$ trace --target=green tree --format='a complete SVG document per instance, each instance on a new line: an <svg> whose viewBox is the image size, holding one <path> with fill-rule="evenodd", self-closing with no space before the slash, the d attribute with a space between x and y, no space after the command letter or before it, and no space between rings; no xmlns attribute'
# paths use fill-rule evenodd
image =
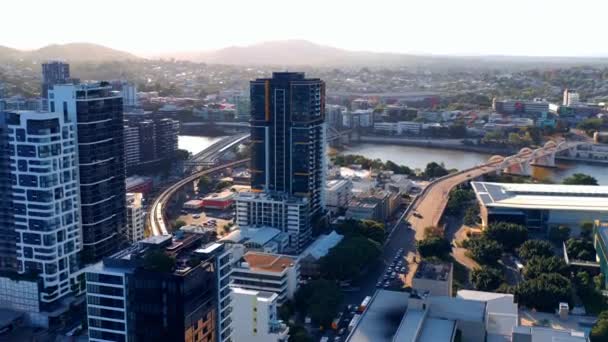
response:
<svg viewBox="0 0 608 342"><path fill-rule="evenodd" d="M386 233L384 224L376 221L370 220L346 220L335 229L338 233L349 237L362 236L369 238L379 243L383 243L386 237Z"/></svg>
<svg viewBox="0 0 608 342"><path fill-rule="evenodd" d="M555 242L559 242L560 243L566 241L570 236L571 230L569 227L565 226L553 226L549 228L549 230L548 235L549 239Z"/></svg>
<svg viewBox="0 0 608 342"><path fill-rule="evenodd" d="M563 180L563 184L568 185L598 185L598 180L593 177L589 175L581 173L576 173L568 177Z"/></svg>
<svg viewBox="0 0 608 342"><path fill-rule="evenodd" d="M288 342L314 342L313 338L309 335L305 327L301 325L290 325L289 328L289 337Z"/></svg>
<svg viewBox="0 0 608 342"><path fill-rule="evenodd" d="M447 205L446 206L446 212L453 215L461 213L467 206L469 202L475 199L475 195L473 191L469 189L455 189L450 192Z"/></svg>
<svg viewBox="0 0 608 342"><path fill-rule="evenodd" d="M448 174L447 170L444 166L439 164L435 162L430 162L432 163L428 163L426 167L424 172L424 176L429 179L432 178L436 178L444 176Z"/></svg>
<svg viewBox="0 0 608 342"><path fill-rule="evenodd" d="M482 264L491 265L496 265L501 257L503 252L503 248L499 243L494 240L489 239L484 237L478 238L470 239L466 242L465 247L467 248L470 255L473 259Z"/></svg>
<svg viewBox="0 0 608 342"><path fill-rule="evenodd" d="M546 241L542 240L526 240L521 246L518 250L518 256L524 260L529 260L535 257L550 257L554 255L553 248L552 244Z"/></svg>
<svg viewBox="0 0 608 342"><path fill-rule="evenodd" d="M176 230L177 230L186 225L186 222L182 220L176 220L173 224L173 229Z"/></svg>
<svg viewBox="0 0 608 342"><path fill-rule="evenodd" d="M497 289L501 284L503 280L502 272L497 269L485 266L475 269L471 272L470 279L472 283L476 290L483 291L493 291Z"/></svg>
<svg viewBox="0 0 608 342"><path fill-rule="evenodd" d="M575 238L570 238L566 243L566 247L568 254L569 258L575 260L594 261L596 254L593 242L587 239Z"/></svg>
<svg viewBox="0 0 608 342"><path fill-rule="evenodd" d="M593 231L595 226L593 222L588 221L581 223L581 228L580 237L584 239L592 239L592 237Z"/></svg>
<svg viewBox="0 0 608 342"><path fill-rule="evenodd" d="M538 277L524 280L515 289L515 294L518 304L530 308L534 308L541 311L550 312L555 312L560 302L570 302L572 289L570 280L559 274L551 273L553 274L542 274Z"/></svg>
<svg viewBox="0 0 608 342"><path fill-rule="evenodd" d="M392 171L396 174L401 174L410 175L412 174L412 170L408 167L403 165L399 165L389 160L385 163L385 164L384 168L387 170Z"/></svg>
<svg viewBox="0 0 608 342"><path fill-rule="evenodd" d="M463 219L463 223L468 226L475 226L479 224L479 212L480 214L479 207L476 205L472 205L467 208Z"/></svg>
<svg viewBox="0 0 608 342"><path fill-rule="evenodd" d="M215 191L220 191L233 185L232 182L228 181L221 181L217 183L215 187Z"/></svg>
<svg viewBox="0 0 608 342"><path fill-rule="evenodd" d="M608 311L602 311L599 316L597 320L590 333L590 338L591 342L603 342L608 341Z"/></svg>
<svg viewBox="0 0 608 342"><path fill-rule="evenodd" d="M322 279L318 279L304 285L295 293L295 302L296 310L311 317L314 322L328 328L333 319L336 315L343 296L337 283L333 281Z"/></svg>
<svg viewBox="0 0 608 342"><path fill-rule="evenodd" d="M536 257L532 257L532 258L528 260L524 269L524 276L529 279L538 277L543 274L554 273L560 274L564 276L569 276L569 269L568 265L564 261L564 260L556 256L546 257Z"/></svg>
<svg viewBox="0 0 608 342"><path fill-rule="evenodd" d="M197 187L199 192L202 193L206 193L210 191L211 189L211 179L207 176L203 176L201 177L200 177L197 183Z"/></svg>
<svg viewBox="0 0 608 342"><path fill-rule="evenodd" d="M528 237L528 231L526 227L521 225L504 222L498 222L490 225L484 232L484 236L488 238L496 241L502 245L507 251L513 251L526 241Z"/></svg>
<svg viewBox="0 0 608 342"><path fill-rule="evenodd" d="M345 237L340 243L330 250L328 254L320 260L321 273L325 279L347 280L355 278L364 272L371 263L375 262L381 253L380 244L372 240L362 236L355 236L353 237Z"/></svg>
<svg viewBox="0 0 608 342"><path fill-rule="evenodd" d="M451 246L449 241L442 237L432 236L416 242L418 251L423 258L435 257L443 259L447 257L451 251Z"/></svg>
<svg viewBox="0 0 608 342"><path fill-rule="evenodd" d="M577 126L577 128L582 130L586 132L590 137L594 132L599 131L602 126L603 122L601 119L597 118L590 118L580 122Z"/></svg>

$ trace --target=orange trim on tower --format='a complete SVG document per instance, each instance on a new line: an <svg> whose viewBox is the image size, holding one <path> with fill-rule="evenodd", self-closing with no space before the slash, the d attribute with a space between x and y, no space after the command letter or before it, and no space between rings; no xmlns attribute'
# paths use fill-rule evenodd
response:
<svg viewBox="0 0 608 342"><path fill-rule="evenodd" d="M270 82L271 81L267 80L265 82L265 121L268 122L270 121L270 116L271 118L270 111Z"/></svg>

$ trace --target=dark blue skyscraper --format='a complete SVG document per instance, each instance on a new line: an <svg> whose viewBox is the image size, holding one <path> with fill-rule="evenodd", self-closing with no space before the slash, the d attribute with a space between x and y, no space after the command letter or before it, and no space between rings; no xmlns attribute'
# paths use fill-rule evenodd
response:
<svg viewBox="0 0 608 342"><path fill-rule="evenodd" d="M42 64L42 83L41 96L43 100L43 109L48 109L48 92L54 85L59 84L64 84L68 82L70 78L70 67L67 63L60 61L50 61Z"/></svg>
<svg viewBox="0 0 608 342"><path fill-rule="evenodd" d="M251 147L252 190L273 193L283 193L291 196L307 198L310 204L310 214L313 218L320 215L324 209L325 155L325 83L319 79L306 79L304 73L292 72L274 72L272 78L255 80L250 83L251 109Z"/></svg>
<svg viewBox="0 0 608 342"><path fill-rule="evenodd" d="M55 85L49 95L49 107L52 112L59 112L74 119L77 124L78 157L80 181L81 216L83 236L83 259L85 263L99 260L119 249L126 229L126 206L125 175L122 98L119 92L113 90L107 82L100 83Z"/></svg>

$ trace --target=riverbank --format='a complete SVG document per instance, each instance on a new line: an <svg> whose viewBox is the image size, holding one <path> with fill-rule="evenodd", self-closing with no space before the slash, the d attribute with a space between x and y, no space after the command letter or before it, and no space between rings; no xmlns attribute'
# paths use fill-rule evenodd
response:
<svg viewBox="0 0 608 342"><path fill-rule="evenodd" d="M517 153L517 151L510 148L502 148L486 146L466 145L462 144L461 139L439 139L435 140L425 139L416 139L398 138L390 137L390 138L371 136L360 136L357 142L360 143L369 143L391 145L411 146L416 147L431 148L453 150L472 152L496 155L511 155Z"/></svg>

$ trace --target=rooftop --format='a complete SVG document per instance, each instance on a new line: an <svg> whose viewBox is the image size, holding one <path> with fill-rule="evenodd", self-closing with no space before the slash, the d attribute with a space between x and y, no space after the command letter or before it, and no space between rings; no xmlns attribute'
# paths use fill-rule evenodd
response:
<svg viewBox="0 0 608 342"><path fill-rule="evenodd" d="M233 231L229 234L221 239L220 241L228 241L241 244L248 243L257 244L255 245L263 246L274 239L282 233L279 229L267 227L259 228L252 228L240 227L242 228Z"/></svg>
<svg viewBox="0 0 608 342"><path fill-rule="evenodd" d="M248 252L242 257L247 263L250 269L256 271L262 271L278 273L283 272L286 268L294 266L296 264L296 260L294 258L282 255L278 255L265 253L252 252Z"/></svg>
<svg viewBox="0 0 608 342"><path fill-rule="evenodd" d="M326 190L329 191L335 191L340 188L342 187L350 181L343 179L333 179L335 180L331 180L327 181L326 186Z"/></svg>
<svg viewBox="0 0 608 342"><path fill-rule="evenodd" d="M350 342L393 342L393 337L397 331L407 308L410 293L385 290L378 290L372 299L369 305L360 318L359 323L346 340Z"/></svg>
<svg viewBox="0 0 608 342"><path fill-rule="evenodd" d="M563 185L525 184L489 183L485 182L471 182L478 199L484 206L491 207L534 209L575 210L582 211L608 211L608 186Z"/></svg>
<svg viewBox="0 0 608 342"><path fill-rule="evenodd" d="M231 289L233 293L245 295L255 296L259 299L257 300L267 301L272 302L270 301L275 301L278 297L278 296L275 292L262 291L246 289L238 287L232 287Z"/></svg>
<svg viewBox="0 0 608 342"><path fill-rule="evenodd" d="M340 242L341 242L344 236L334 231L327 235L321 235L303 252L301 254L302 257L312 256L315 259L319 259L324 256L328 254L329 250L334 247Z"/></svg>
<svg viewBox="0 0 608 342"><path fill-rule="evenodd" d="M413 278L426 279L436 280L443 281L447 281L452 267L451 263L434 263L423 261L419 265Z"/></svg>

